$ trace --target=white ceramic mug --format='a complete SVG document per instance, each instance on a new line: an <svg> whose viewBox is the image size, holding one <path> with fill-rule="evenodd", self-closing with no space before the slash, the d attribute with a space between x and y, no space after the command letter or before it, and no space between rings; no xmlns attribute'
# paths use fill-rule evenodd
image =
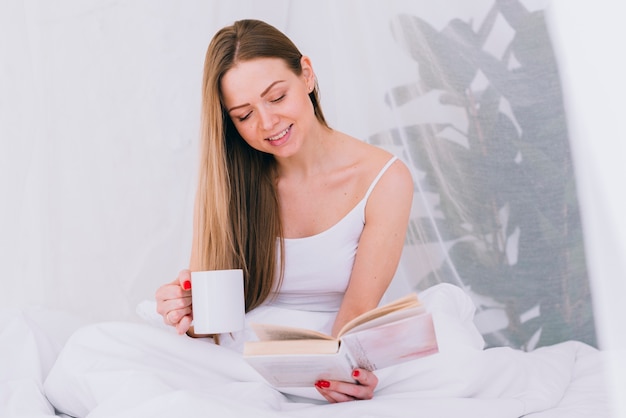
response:
<svg viewBox="0 0 626 418"><path fill-rule="evenodd" d="M244 298L243 273L241 269L226 270L199 271L191 273L191 283L194 334L215 334L239 331L244 328L245 307Z"/></svg>

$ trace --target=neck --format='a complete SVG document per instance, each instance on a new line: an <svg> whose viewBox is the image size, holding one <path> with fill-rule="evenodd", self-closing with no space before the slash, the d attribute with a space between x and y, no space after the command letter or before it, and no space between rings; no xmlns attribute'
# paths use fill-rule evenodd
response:
<svg viewBox="0 0 626 418"><path fill-rule="evenodd" d="M306 139L299 151L294 155L284 158L277 158L279 174L282 177L294 177L307 178L313 176L317 176L325 172L332 163L336 148L340 145L340 135L335 131L329 128L319 125Z"/></svg>

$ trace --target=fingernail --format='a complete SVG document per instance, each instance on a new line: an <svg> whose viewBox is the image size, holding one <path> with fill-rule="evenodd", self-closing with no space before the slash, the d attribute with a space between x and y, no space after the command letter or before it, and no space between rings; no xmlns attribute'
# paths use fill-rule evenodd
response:
<svg viewBox="0 0 626 418"><path fill-rule="evenodd" d="M354 370L352 374L353 377L356 378L360 376L360 371L358 370Z"/></svg>
<svg viewBox="0 0 626 418"><path fill-rule="evenodd" d="M320 380L316 382L315 385L316 386L320 388L327 388L330 386L330 382L324 380Z"/></svg>
<svg viewBox="0 0 626 418"><path fill-rule="evenodd" d="M183 282L183 289L186 290L190 290L191 288L191 282L187 280Z"/></svg>

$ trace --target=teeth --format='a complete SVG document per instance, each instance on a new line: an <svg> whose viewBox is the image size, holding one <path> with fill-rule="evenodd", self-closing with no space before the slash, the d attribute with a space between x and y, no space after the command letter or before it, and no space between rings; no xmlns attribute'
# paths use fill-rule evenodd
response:
<svg viewBox="0 0 626 418"><path fill-rule="evenodd" d="M274 141L280 139L286 135L290 128L291 127L287 127L287 128L275 136L268 138L269 141Z"/></svg>

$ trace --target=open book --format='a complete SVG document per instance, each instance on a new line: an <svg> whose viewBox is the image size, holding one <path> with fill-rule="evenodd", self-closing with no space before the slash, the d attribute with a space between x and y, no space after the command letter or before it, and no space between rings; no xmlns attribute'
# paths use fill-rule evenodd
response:
<svg viewBox="0 0 626 418"><path fill-rule="evenodd" d="M356 368L363 368L371 371L411 360L438 352L438 347L432 317L420 303L416 294L412 293L400 299L367 312L348 322L339 332L337 338L311 330L277 325L253 323L251 326L260 340L246 343L244 349L244 358L253 367L271 384L276 387L289 387L312 386L318 379L354 382L351 371Z"/></svg>

